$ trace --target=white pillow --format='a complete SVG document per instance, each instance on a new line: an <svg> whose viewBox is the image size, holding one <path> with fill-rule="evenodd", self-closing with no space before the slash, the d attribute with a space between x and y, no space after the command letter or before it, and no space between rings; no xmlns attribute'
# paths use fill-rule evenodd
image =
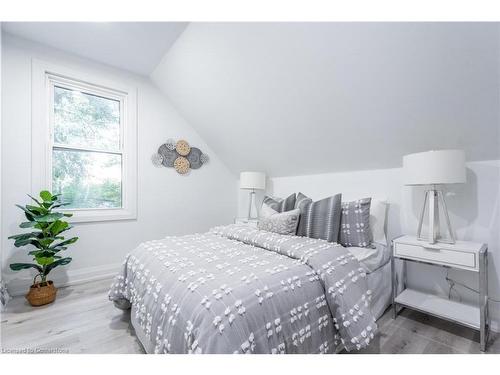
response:
<svg viewBox="0 0 500 375"><path fill-rule="evenodd" d="M275 210L268 205L264 203L265 204L262 204L260 212L260 218L263 219L267 218L273 215L278 214L278 211Z"/></svg>
<svg viewBox="0 0 500 375"><path fill-rule="evenodd" d="M265 218L261 218L257 225L258 229L285 235L295 235L300 215L300 209L293 209L295 210L286 211L282 213L277 213Z"/></svg>
<svg viewBox="0 0 500 375"><path fill-rule="evenodd" d="M386 220L387 210L388 204L386 200L380 200L372 199L370 209L370 226L372 231L373 237L373 242L379 243L385 245L387 244L386 231Z"/></svg>

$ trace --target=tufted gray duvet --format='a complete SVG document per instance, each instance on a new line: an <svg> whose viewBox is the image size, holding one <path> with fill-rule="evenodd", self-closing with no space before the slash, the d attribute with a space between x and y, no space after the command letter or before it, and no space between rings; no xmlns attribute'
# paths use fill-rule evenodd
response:
<svg viewBox="0 0 500 375"><path fill-rule="evenodd" d="M251 228L247 226L231 225L212 229L209 233L167 238L143 243L126 257L121 273L115 278L108 297L120 308L132 308L131 317L137 335L148 353L331 353L343 347L348 350L364 348L374 336L376 324L369 308L371 293L367 288L365 280L366 275L356 259L344 247L321 240L276 234Z"/></svg>

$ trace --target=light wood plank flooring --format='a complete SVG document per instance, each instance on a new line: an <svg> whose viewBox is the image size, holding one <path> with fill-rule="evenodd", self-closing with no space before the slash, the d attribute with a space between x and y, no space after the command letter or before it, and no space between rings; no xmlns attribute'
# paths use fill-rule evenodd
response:
<svg viewBox="0 0 500 375"><path fill-rule="evenodd" d="M6 311L1 316L1 345L3 352L22 349L44 350L49 349L72 353L144 353L142 347L135 337L134 331L129 322L130 314L115 308L107 298L107 294L111 281L105 280L60 289L56 303L51 305L35 308L30 307L23 297L17 297L10 301ZM403 310L395 321L389 311L378 321L380 333L369 348L360 353L479 353L478 332L424 314ZM488 353L500 353L500 334L491 333L490 337Z"/></svg>

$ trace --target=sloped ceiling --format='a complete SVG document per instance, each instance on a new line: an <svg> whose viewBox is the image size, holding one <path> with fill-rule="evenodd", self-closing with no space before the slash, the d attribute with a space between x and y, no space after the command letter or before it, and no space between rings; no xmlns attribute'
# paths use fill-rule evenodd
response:
<svg viewBox="0 0 500 375"><path fill-rule="evenodd" d="M295 175L326 172L394 167L401 166L403 154L432 149L465 148L468 160L498 159L499 89L499 29L497 24L451 23L434 24L422 23L190 23L152 75L152 79L170 98L180 111L235 174L243 170L262 170L273 176Z"/></svg>
<svg viewBox="0 0 500 375"><path fill-rule="evenodd" d="M2 29L9 33L103 63L139 74L149 76L171 46L188 24L184 22L2 22Z"/></svg>

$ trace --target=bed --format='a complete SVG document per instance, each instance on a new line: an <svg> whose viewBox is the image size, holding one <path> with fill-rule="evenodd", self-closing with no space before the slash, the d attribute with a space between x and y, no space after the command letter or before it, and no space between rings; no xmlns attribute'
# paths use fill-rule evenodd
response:
<svg viewBox="0 0 500 375"><path fill-rule="evenodd" d="M131 308L131 320L138 338L148 353L333 353L343 350L359 350L369 345L377 329L375 320L386 307L384 299L390 291L384 280L388 264L385 260L387 249L381 248L372 252L351 250L325 240L273 233L241 225L229 225L215 228L206 233L175 237L146 242L127 255L121 271L114 281L108 296L116 306L125 309ZM371 304L375 294L377 304Z"/></svg>

